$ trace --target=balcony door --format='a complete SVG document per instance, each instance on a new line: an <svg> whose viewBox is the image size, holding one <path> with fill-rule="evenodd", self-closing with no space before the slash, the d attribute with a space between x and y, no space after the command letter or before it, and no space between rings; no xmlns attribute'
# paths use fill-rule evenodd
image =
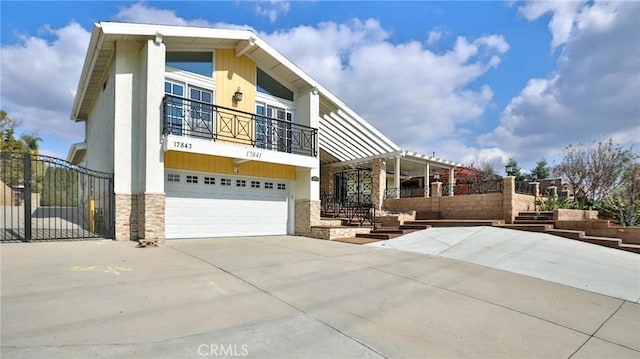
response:
<svg viewBox="0 0 640 359"><path fill-rule="evenodd" d="M283 152L291 152L291 124L293 121L293 113L289 110L285 108L276 106L269 104L256 102L256 147Z"/></svg>
<svg viewBox="0 0 640 359"><path fill-rule="evenodd" d="M189 99L191 104L189 114L189 124L190 136L211 139L215 132L215 111L213 105L213 91L189 85Z"/></svg>

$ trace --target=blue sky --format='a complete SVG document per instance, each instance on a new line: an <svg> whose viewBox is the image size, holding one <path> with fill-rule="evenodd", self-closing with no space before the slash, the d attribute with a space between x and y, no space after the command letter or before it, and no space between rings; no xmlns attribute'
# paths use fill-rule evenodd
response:
<svg viewBox="0 0 640 359"><path fill-rule="evenodd" d="M612 138L618 144L640 148L640 10L639 2L564 1L560 2L493 1L463 2L410 1L406 2L362 1L313 1L155 2L81 1L63 2L1 1L0 6L1 107L13 117L21 120L24 132L35 132L43 139L41 152L65 158L69 145L84 140L83 126L68 119L93 22L116 21L251 28L301 67L402 148L468 164L491 160L499 170L510 156L528 170L542 157L556 163L567 144Z"/></svg>

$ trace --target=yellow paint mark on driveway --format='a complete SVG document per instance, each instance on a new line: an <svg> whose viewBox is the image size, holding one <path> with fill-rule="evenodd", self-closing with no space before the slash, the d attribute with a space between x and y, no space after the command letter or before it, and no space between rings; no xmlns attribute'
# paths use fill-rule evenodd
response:
<svg viewBox="0 0 640 359"><path fill-rule="evenodd" d="M107 266L103 268L96 266L74 266L69 268L71 271L80 272L94 272L101 271L105 273L110 273L119 276L121 272L127 271L131 271L132 269L127 267L121 266Z"/></svg>

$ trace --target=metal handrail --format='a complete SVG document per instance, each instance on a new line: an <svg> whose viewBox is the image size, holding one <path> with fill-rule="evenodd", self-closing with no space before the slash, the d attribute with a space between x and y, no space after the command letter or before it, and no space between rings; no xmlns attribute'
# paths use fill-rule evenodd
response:
<svg viewBox="0 0 640 359"><path fill-rule="evenodd" d="M260 148L276 151L316 157L318 153L317 149L318 129L283 120L229 108L191 99L165 94L163 101L163 130L165 134L169 134L213 140L227 140L231 142L249 145Z"/></svg>

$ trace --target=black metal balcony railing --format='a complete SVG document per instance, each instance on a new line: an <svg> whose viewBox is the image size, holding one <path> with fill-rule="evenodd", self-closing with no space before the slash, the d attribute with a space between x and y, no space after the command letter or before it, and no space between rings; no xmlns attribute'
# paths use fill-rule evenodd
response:
<svg viewBox="0 0 640 359"><path fill-rule="evenodd" d="M197 138L214 140L225 140L268 150L317 157L317 129L283 120L236 110L199 101L188 99L167 94L163 100L163 127L164 133Z"/></svg>

